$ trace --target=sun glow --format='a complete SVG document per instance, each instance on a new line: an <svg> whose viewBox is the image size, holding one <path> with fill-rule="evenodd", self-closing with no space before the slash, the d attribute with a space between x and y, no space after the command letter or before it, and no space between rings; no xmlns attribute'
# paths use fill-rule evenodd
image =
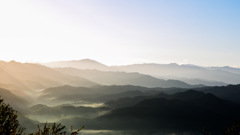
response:
<svg viewBox="0 0 240 135"><path fill-rule="evenodd" d="M191 3L176 6L178 2L169 2L163 3L159 1L153 1L147 4L143 1L136 3L131 1L119 2L111 2L107 1L97 2L71 0L67 2L63 1L50 1L44 0L40 1L20 0L0 1L0 59L6 61L13 60L23 62L45 62L65 60L77 60L87 58L93 59L109 65L119 65L137 63L149 63L153 62L157 63L168 62L182 63L187 59L188 63L209 66L216 65L220 66L229 65L233 65L240 66L233 60L240 57L238 54L239 46L239 30L237 17L229 18L229 15L233 16L237 15L238 11L236 7L230 8L226 7L224 3L216 5L220 8L214 10L206 7L206 12L198 12L202 9L201 4L205 4L200 2L197 4ZM216 14L214 19L209 13ZM199 20L198 16L203 16L202 20ZM221 17L216 17L220 13ZM217 23L218 25L211 26Z"/></svg>

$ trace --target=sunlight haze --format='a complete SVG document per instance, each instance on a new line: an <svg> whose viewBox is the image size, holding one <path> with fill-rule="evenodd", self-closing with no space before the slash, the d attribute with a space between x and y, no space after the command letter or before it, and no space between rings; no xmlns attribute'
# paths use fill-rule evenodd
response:
<svg viewBox="0 0 240 135"><path fill-rule="evenodd" d="M31 0L2 0L0 3L0 60L8 61L13 60L21 62L44 62L68 60L78 60L87 58L96 60L107 65L123 65L137 63L166 63L193 64L205 66L235 66L240 67L239 59L240 41L240 19L239 15L240 11L240 0L225 1L221 0L214 0L210 1L206 0L196 1L185 0L181 1L173 0L152 0L148 1L140 0L123 0L119 1L103 0L99 1L95 0L90 1L86 0L50 0L33 1Z"/></svg>

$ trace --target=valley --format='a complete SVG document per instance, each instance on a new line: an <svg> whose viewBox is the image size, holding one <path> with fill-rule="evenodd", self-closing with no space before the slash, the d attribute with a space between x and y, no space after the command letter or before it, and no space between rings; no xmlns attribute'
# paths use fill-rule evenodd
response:
<svg viewBox="0 0 240 135"><path fill-rule="evenodd" d="M102 71L94 69L56 68L51 68L37 64L33 64L14 62L2 62L1 68L7 78L5 81L0 82L3 86L0 90L1 97L15 109L20 112L19 119L21 126L26 127L26 132L33 132L37 129L32 125L37 124L41 125L47 121L50 123L57 122L78 128L84 125L85 127L82 133L87 134L124 134L129 132L129 134L144 134L148 132L152 132L151 134L159 134L176 133L180 134L185 132L197 134L201 132L201 129L205 129L215 133L219 132L219 127L223 128L230 125L236 120L240 120L239 114L240 112L240 101L238 97L240 93L239 85L208 86L200 84L192 85L176 80L168 80L158 79L151 76L137 73L133 73L114 71Z"/></svg>

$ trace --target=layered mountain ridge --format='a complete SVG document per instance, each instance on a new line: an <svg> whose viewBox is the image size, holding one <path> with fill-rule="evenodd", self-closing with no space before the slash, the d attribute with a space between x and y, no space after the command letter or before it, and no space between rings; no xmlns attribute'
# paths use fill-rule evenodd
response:
<svg viewBox="0 0 240 135"><path fill-rule="evenodd" d="M228 84L238 84L240 81L240 69L226 66L224 67L205 67L194 65L189 64L181 65L175 63L167 64L157 64L153 63L145 64L137 64L121 66L108 66L100 63L93 60L88 59L84 59L84 60L75 61L53 62L43 64L50 67L61 68L63 68L70 67L85 70L83 69L95 69L101 71L106 71L117 72L115 71L130 73L137 72L141 74L148 75L161 79L172 79L181 81L186 82L192 85L203 84L203 85L212 86L225 86ZM54 66L50 65L53 64Z"/></svg>

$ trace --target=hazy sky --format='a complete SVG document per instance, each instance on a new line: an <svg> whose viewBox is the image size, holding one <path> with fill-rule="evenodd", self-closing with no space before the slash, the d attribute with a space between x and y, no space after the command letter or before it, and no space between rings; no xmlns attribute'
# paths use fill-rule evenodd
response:
<svg viewBox="0 0 240 135"><path fill-rule="evenodd" d="M173 62L178 63L188 63L205 66L223 66L227 65L240 67L240 0L0 0L0 60L8 61L13 60L23 62L29 62L34 61L43 62L65 60L75 60L89 58L108 65L118 65L136 63L169 63Z"/></svg>

